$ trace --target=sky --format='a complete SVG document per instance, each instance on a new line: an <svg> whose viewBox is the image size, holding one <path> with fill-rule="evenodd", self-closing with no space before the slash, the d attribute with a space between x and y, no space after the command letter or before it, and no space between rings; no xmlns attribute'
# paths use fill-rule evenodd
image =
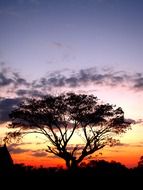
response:
<svg viewBox="0 0 143 190"><path fill-rule="evenodd" d="M8 114L24 97L38 97L47 93L58 94L62 92L71 91L82 93L93 94L103 101L122 107L126 117L135 121L135 125L133 125L132 129L120 138L121 142L120 146L113 147L104 150L101 157L110 160L114 159L123 163L130 167L136 165L140 157L143 153L143 129L142 125L143 113L143 49L143 0L12 0L0 0L0 106L1 138L2 140L5 130L5 124L9 119ZM40 144L40 139L36 139L31 143L29 138L25 143L10 145L11 154L16 162L32 163L31 160L35 160L35 165L46 164L48 159L49 165L53 164L42 149L43 143ZM55 164L59 160L55 158Z"/></svg>

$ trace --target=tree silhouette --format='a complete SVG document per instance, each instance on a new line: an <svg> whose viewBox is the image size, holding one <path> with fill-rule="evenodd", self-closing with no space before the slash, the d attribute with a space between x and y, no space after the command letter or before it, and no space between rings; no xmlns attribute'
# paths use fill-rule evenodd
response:
<svg viewBox="0 0 143 190"><path fill-rule="evenodd" d="M47 148L47 152L52 153L57 156L65 160L66 165L68 169L73 169L77 167L85 157L92 154L102 148L106 145L110 145L116 143L116 140L113 138L115 134L125 133L131 124L124 119L124 112L120 107L116 108L115 106L108 104L101 103L95 96L91 95L79 94L72 93L62 94L63 95L55 96L49 95L43 98L39 99L28 99L19 105L16 109L12 111L10 115L11 121L10 128L17 129L12 132L9 132L4 140L8 140L12 138L21 137L28 133L36 133L44 135L49 141ZM81 143L76 144L71 142L75 136L79 136L81 139Z"/></svg>
<svg viewBox="0 0 143 190"><path fill-rule="evenodd" d="M138 163L138 167L143 168L143 156L141 156L139 162Z"/></svg>
<svg viewBox="0 0 143 190"><path fill-rule="evenodd" d="M13 161L11 156L7 148L6 144L2 145L4 146L0 146L0 171L3 172L8 172L12 170L13 166Z"/></svg>

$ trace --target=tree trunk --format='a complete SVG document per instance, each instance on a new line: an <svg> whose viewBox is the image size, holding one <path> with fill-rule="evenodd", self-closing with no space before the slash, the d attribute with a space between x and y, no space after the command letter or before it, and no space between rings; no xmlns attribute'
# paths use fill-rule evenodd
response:
<svg viewBox="0 0 143 190"><path fill-rule="evenodd" d="M71 159L73 160L66 160L66 166L69 171L76 171L78 168L78 164L75 159Z"/></svg>

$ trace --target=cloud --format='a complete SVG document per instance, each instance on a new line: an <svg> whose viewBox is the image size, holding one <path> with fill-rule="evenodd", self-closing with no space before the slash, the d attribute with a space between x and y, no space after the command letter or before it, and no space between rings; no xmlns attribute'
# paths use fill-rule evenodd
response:
<svg viewBox="0 0 143 190"><path fill-rule="evenodd" d="M40 87L46 86L50 88L59 87L66 87L73 88L82 86L97 85L103 86L105 85L110 86L125 85L125 84L130 78L131 77L123 72L112 72L106 71L98 72L96 68L94 67L95 68L82 69L77 72L72 71L72 72L67 75L65 75L61 72L56 72L51 74L46 77L42 77L39 81L38 80L35 86Z"/></svg>
<svg viewBox="0 0 143 190"><path fill-rule="evenodd" d="M20 154L30 151L29 149L15 148L11 149L10 148L10 152L13 154Z"/></svg>
<svg viewBox="0 0 143 190"><path fill-rule="evenodd" d="M0 88L1 92L0 99L0 121L7 121L9 118L9 114L13 108L21 102L25 98L34 97L32 98L42 97L47 94L52 93L58 90L61 93L62 89L70 91L71 90L73 91L77 89L82 89L85 93L90 90L90 85L95 91L99 87L110 87L114 88L119 86L135 92L137 91L141 92L143 89L143 73L138 73L130 74L123 71L115 71L112 69L103 69L99 71L96 67L84 69L77 71L64 70L56 71L31 82L28 82L28 80L21 76L20 72L15 72L10 68L5 65L5 63L0 63Z"/></svg>
<svg viewBox="0 0 143 190"><path fill-rule="evenodd" d="M26 149L18 147L20 145L18 144L14 144L16 143L9 145L8 148L10 152L10 153L15 154L21 154L27 152L31 151L29 150L31 149Z"/></svg>
<svg viewBox="0 0 143 190"><path fill-rule="evenodd" d="M35 90L19 89L16 91L16 94L21 97L42 97L43 95L41 91Z"/></svg>
<svg viewBox="0 0 143 190"><path fill-rule="evenodd" d="M127 143L123 143L119 142L118 143L114 145L114 147L116 146L123 147L121 146L126 147L130 146L131 145Z"/></svg>
<svg viewBox="0 0 143 190"><path fill-rule="evenodd" d="M58 48L62 48L63 46L64 45L60 42L55 41L53 42L53 46L54 46Z"/></svg>
<svg viewBox="0 0 143 190"><path fill-rule="evenodd" d="M15 86L18 86L23 85L27 87L29 87L30 84L31 83L27 82L27 80L22 77L21 77L19 73L14 72L12 73L13 75L13 82Z"/></svg>
<svg viewBox="0 0 143 190"><path fill-rule="evenodd" d="M20 143L16 143L10 144L8 147L8 151L9 149L10 153L15 154L21 154L26 152L30 152L30 156L31 155L35 157L43 157L47 156L47 152L46 151L42 149L41 151L41 149L35 150L28 149L26 148L22 148L22 146L23 146L27 145L26 146L33 143L29 142L24 143L26 142L22 142Z"/></svg>
<svg viewBox="0 0 143 190"><path fill-rule="evenodd" d="M23 146L28 145L33 143L31 142L19 142L17 143L13 143L8 146L11 147L15 147L22 146L25 145Z"/></svg>
<svg viewBox="0 0 143 190"><path fill-rule="evenodd" d="M139 143L139 144L134 145L134 147L141 148L143 148L143 143Z"/></svg>
<svg viewBox="0 0 143 190"><path fill-rule="evenodd" d="M133 143L128 144L130 143L122 143L121 142L117 143L114 147L116 148L112 150L115 151L117 150L116 147L130 147L133 148L131 147L142 148L143 146L143 142ZM121 149L120 151L122 151ZM119 152L119 149L118 150Z"/></svg>
<svg viewBox="0 0 143 190"><path fill-rule="evenodd" d="M142 124L143 126L143 119L140 119L136 120L135 124Z"/></svg>
<svg viewBox="0 0 143 190"><path fill-rule="evenodd" d="M5 66L5 64L6 63L2 62L0 64L0 88L6 86L7 86L13 83L15 81L11 78L10 73L10 68Z"/></svg>
<svg viewBox="0 0 143 190"><path fill-rule="evenodd" d="M1 65L0 63L0 88L7 87L9 89L15 89L21 86L26 86L24 87L28 88L30 84L31 83L27 82L27 80L20 76L21 75L17 72L13 72L8 66L7 68L3 62Z"/></svg>
<svg viewBox="0 0 143 190"><path fill-rule="evenodd" d="M43 151L39 150L35 150L37 151L33 151L32 156L37 157L46 157L47 155L47 153Z"/></svg>
<svg viewBox="0 0 143 190"><path fill-rule="evenodd" d="M17 91L21 90L19 89L25 90L29 89L33 86L32 85L31 83L26 80L28 79L26 79L19 74L21 73L15 72L10 68L5 66L7 65L3 64L5 63L0 63L0 92L1 90L0 98L2 98L14 97L15 100L16 96L19 96L19 94L17 94ZM36 94L36 92L32 92L35 94ZM1 102L1 99L0 100Z"/></svg>
<svg viewBox="0 0 143 190"><path fill-rule="evenodd" d="M139 91L143 90L143 74L139 73L131 74L121 71L115 71L112 69L105 69L98 71L96 67L84 69L75 72L75 71L66 70L60 71L56 71L38 79L28 83L27 79L23 78L18 72L14 72L9 68L8 68L4 65L1 64L0 79L0 88L6 88L7 90L7 94L12 92L16 95L20 97L25 96L40 97L50 91L57 88L67 88L72 90L79 87L94 86L95 88L99 86L102 87L108 86L113 88L114 87L120 86L125 87L131 90L138 91Z"/></svg>
<svg viewBox="0 0 143 190"><path fill-rule="evenodd" d="M6 86L9 85L14 82L11 78L6 77L3 73L0 73L0 87Z"/></svg>
<svg viewBox="0 0 143 190"><path fill-rule="evenodd" d="M127 118L124 120L128 123L133 124L137 124L138 122L138 120L136 120L129 118Z"/></svg>
<svg viewBox="0 0 143 190"><path fill-rule="evenodd" d="M44 77L43 77L39 80L37 80L33 87L47 87L48 89L65 87L72 88L84 87L92 85L96 87L99 86L108 86L113 88L114 87L120 86L125 87L131 90L138 91L142 91L143 89L143 75L142 73L138 73L130 74L123 71L106 70L102 70L99 72L96 67L91 68L83 69L82 69L76 72L74 71L69 72L68 74L63 74L65 73L61 71L50 74L48 76Z"/></svg>
<svg viewBox="0 0 143 190"><path fill-rule="evenodd" d="M137 90L143 90L143 74L141 73L137 73L134 78L133 81L134 85L133 83L133 88Z"/></svg>
<svg viewBox="0 0 143 190"><path fill-rule="evenodd" d="M0 98L0 122L4 122L9 120L9 114L17 105L18 107L18 105L21 101L21 99L17 98Z"/></svg>

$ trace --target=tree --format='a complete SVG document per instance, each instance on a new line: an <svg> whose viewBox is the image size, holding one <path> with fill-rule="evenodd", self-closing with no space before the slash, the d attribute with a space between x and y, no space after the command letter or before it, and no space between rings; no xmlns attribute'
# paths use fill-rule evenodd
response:
<svg viewBox="0 0 143 190"><path fill-rule="evenodd" d="M11 121L9 128L17 129L12 132L9 132L4 140L8 140L11 138L21 137L28 133L36 133L44 135L49 141L47 148L47 152L52 153L57 156L65 160L66 165L68 169L73 169L77 167L81 163L85 157L92 154L107 145L115 143L114 135L126 132L130 125L131 124L124 119L124 114L123 110L119 107L114 106L107 103L105 104L100 102L95 96L91 95L79 94L72 93L68 93L57 96L48 95L43 98L39 99L28 99L19 105L16 109L12 111L10 115ZM74 135L78 135L81 139L81 143L76 144L71 141Z"/></svg>
<svg viewBox="0 0 143 190"><path fill-rule="evenodd" d="M141 156L139 162L138 161L138 166L139 168L143 168L143 156Z"/></svg>
<svg viewBox="0 0 143 190"><path fill-rule="evenodd" d="M13 168L13 161L11 156L7 148L6 144L2 145L4 146L0 146L0 168L1 172L10 172Z"/></svg>

